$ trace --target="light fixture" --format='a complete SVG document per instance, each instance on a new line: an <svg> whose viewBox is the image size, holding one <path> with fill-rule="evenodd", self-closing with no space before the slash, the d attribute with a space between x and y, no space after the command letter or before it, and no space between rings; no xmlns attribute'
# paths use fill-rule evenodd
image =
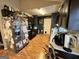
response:
<svg viewBox="0 0 79 59"><path fill-rule="evenodd" d="M35 9L33 10L39 14L44 15L47 13L45 9L41 8L39 9Z"/></svg>
<svg viewBox="0 0 79 59"><path fill-rule="evenodd" d="M45 15L46 13L46 11L42 8L38 9L38 10L40 14Z"/></svg>
<svg viewBox="0 0 79 59"><path fill-rule="evenodd" d="M68 11L68 7L65 8L65 13L69 12Z"/></svg>

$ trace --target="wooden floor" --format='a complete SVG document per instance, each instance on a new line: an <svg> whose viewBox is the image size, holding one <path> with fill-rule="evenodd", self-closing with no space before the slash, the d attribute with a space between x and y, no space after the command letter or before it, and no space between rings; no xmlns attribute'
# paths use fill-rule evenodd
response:
<svg viewBox="0 0 79 59"><path fill-rule="evenodd" d="M5 52L2 50L0 50L0 56L3 55L5 55L9 57L9 59L46 59L45 56L45 50L46 48L47 50L46 45L48 45L49 40L49 36L45 34L46 35L39 34L41 35L38 35L30 41L30 43L23 49L18 53L17 54L13 52L9 51L5 51ZM44 48L45 48L45 49L44 50Z"/></svg>

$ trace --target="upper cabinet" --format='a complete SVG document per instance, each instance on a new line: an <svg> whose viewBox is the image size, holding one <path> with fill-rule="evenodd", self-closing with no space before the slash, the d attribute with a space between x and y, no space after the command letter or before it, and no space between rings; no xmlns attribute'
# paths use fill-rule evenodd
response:
<svg viewBox="0 0 79 59"><path fill-rule="evenodd" d="M69 23L68 27L70 30L79 31L79 0L71 0L70 13L69 19Z"/></svg>

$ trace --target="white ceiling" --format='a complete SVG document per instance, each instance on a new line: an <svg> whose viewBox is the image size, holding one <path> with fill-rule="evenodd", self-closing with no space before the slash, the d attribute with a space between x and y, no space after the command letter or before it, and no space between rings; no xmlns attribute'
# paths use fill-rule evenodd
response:
<svg viewBox="0 0 79 59"><path fill-rule="evenodd" d="M24 11L32 15L45 15L50 14L54 12L56 12L59 7L60 4L61 6L61 3L65 0L20 0L20 3L21 11ZM40 13L40 11L41 11L41 12Z"/></svg>
<svg viewBox="0 0 79 59"><path fill-rule="evenodd" d="M40 15L38 16L43 15L51 15L49 14L53 13L57 11L57 5L52 5L50 6L39 8L27 10L27 13L30 13L32 15Z"/></svg>

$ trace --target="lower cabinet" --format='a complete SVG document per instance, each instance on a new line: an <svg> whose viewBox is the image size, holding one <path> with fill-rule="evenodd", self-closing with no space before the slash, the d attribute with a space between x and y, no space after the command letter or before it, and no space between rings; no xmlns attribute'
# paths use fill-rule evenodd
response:
<svg viewBox="0 0 79 59"><path fill-rule="evenodd" d="M56 56L64 59L79 59L79 56L77 55L72 54L69 52L70 53L59 51L60 50L55 50L56 54Z"/></svg>

